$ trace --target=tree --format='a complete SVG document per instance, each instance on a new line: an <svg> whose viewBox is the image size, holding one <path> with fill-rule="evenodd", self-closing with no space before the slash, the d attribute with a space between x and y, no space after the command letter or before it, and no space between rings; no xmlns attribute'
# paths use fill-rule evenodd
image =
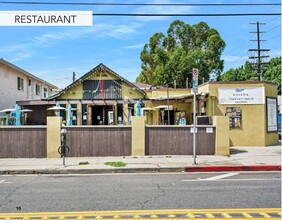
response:
<svg viewBox="0 0 282 220"><path fill-rule="evenodd" d="M198 68L200 79L204 78L207 82L212 77L217 78L223 70L223 60L220 59L222 52L225 47L225 43L218 32L214 29L209 27L205 22L201 22L192 26L181 21L177 20L171 23L167 31L167 37L162 33L156 33L150 38L149 43L145 44L140 56L142 63L141 67L142 71L135 81L139 82L165 86L167 85L172 86L175 80L178 87L182 88L185 87L187 77L190 83L192 79L192 68Z"/></svg>
<svg viewBox="0 0 282 220"><path fill-rule="evenodd" d="M234 69L233 68L228 70L219 77L223 81L237 81L254 80L258 80L257 68L252 65L253 64L247 61L244 65L238 68ZM281 57L277 57L271 59L268 64L263 67L264 71L263 72L263 80L266 81L273 82L278 84L278 93L281 94Z"/></svg>
<svg viewBox="0 0 282 220"><path fill-rule="evenodd" d="M269 67L263 75L263 80L266 81L273 82L278 84L278 94L281 95L281 57L275 57L277 58L272 58L269 63Z"/></svg>

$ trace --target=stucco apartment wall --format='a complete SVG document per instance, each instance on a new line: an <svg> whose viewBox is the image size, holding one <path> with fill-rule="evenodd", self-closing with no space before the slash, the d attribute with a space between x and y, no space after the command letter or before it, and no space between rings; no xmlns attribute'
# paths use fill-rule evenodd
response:
<svg viewBox="0 0 282 220"><path fill-rule="evenodd" d="M50 96L52 87L48 86L42 81L40 81L27 75L26 74L1 63L0 64L0 110L7 108L13 108L18 100L31 100L44 98L44 88L47 89L46 97ZM23 86L24 84L23 90L18 90L18 77L23 78ZM36 95L36 85L40 85L40 91L39 95ZM30 79L30 85L28 84Z"/></svg>

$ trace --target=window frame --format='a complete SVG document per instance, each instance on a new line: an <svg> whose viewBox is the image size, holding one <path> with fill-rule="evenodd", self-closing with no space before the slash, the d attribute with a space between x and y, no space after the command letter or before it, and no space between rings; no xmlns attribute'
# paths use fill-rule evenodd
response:
<svg viewBox="0 0 282 220"><path fill-rule="evenodd" d="M41 86L38 84L36 84L35 87L35 93L36 95L40 95L41 93Z"/></svg>
<svg viewBox="0 0 282 220"><path fill-rule="evenodd" d="M20 77L17 77L17 87L18 91L24 91L24 79Z"/></svg>

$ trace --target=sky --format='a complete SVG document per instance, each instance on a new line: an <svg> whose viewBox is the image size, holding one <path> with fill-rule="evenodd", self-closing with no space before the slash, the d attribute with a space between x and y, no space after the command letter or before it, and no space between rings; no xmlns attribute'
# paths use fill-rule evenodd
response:
<svg viewBox="0 0 282 220"><path fill-rule="evenodd" d="M95 16L95 13L167 13L176 14L190 13L194 14L213 13L281 13L281 6L247 6L242 7L234 6L221 7L201 6L176 6L172 7L162 6L93 6L71 5L40 5L6 4L0 3L0 11L12 10L16 11L63 10L69 11L74 10L86 10L94 13L92 26L52 27L43 26L35 27L27 27L0 26L0 57L11 63L52 84L62 88L72 83L72 73L75 72L77 79L101 63L133 83L141 72L141 65L140 54L145 44L149 42L150 37L157 32L161 32L165 34L171 22L175 20L180 20L190 25L196 24L202 21L206 22L211 28L215 28L226 43L226 47L221 57L224 61L224 71L233 68L238 68L247 61L254 61L249 59L250 54L247 49L257 49L256 39L256 34L250 32L256 32L256 26L249 23L258 22L263 23L260 27L262 32L261 39L266 41L261 42L261 49L270 49L268 62L271 58L281 56L281 16L246 16L212 17L203 16L197 17L190 16L174 17L144 17L128 16L124 17L116 16ZM71 0L67 1L57 0L41 0L41 2L69 2L139 3L220 3L230 4L235 3L282 3L277 0L218 0L214 1L200 0L106 0L93 1L89 0ZM31 1L40 2L40 0L26 0Z"/></svg>

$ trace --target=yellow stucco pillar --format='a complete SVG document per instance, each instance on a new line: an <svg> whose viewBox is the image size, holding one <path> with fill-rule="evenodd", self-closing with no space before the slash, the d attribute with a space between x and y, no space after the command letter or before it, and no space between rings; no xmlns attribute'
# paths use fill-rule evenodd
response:
<svg viewBox="0 0 282 220"><path fill-rule="evenodd" d="M128 109L128 104L123 104L123 124L126 125L128 124L128 112L129 114Z"/></svg>
<svg viewBox="0 0 282 220"><path fill-rule="evenodd" d="M83 104L79 103L77 105L77 125L82 125L82 105Z"/></svg>
<svg viewBox="0 0 282 220"><path fill-rule="evenodd" d="M89 106L88 104L87 109L87 125L92 125L92 106Z"/></svg>
<svg viewBox="0 0 282 220"><path fill-rule="evenodd" d="M132 156L144 156L145 154L145 117L143 116L132 116Z"/></svg>
<svg viewBox="0 0 282 220"><path fill-rule="evenodd" d="M61 131L62 117L47 117L47 158L59 158L60 156L58 152L58 149L61 144Z"/></svg>
<svg viewBox="0 0 282 220"><path fill-rule="evenodd" d="M213 119L213 125L216 126L215 149L215 155L226 156L230 155L230 151L229 134L229 117L225 116L214 116Z"/></svg>

